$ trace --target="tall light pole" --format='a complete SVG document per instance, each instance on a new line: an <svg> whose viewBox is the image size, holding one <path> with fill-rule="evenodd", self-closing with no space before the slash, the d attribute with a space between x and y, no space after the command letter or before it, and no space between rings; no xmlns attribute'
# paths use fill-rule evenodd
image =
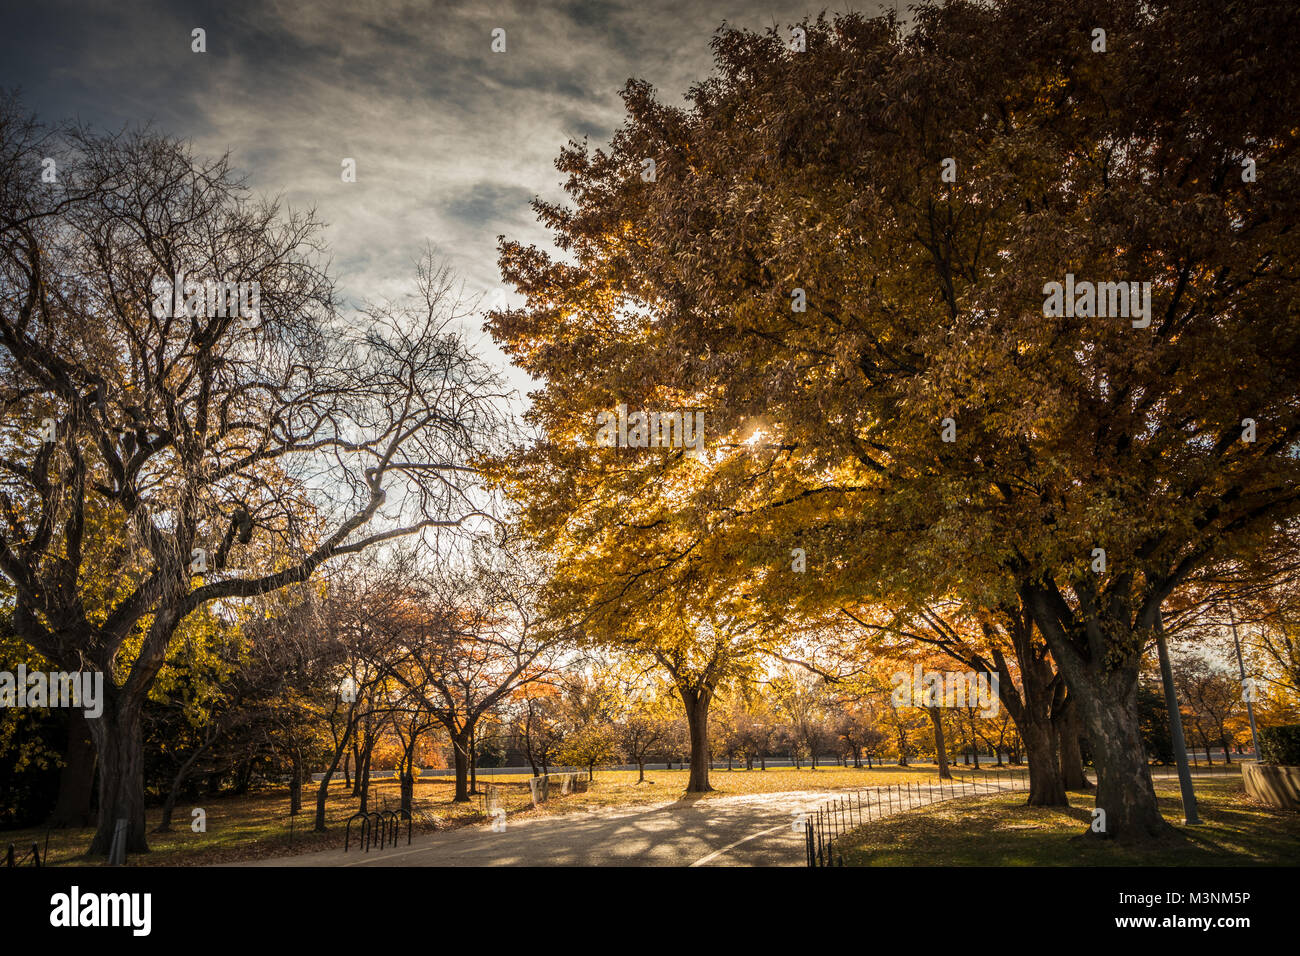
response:
<svg viewBox="0 0 1300 956"><path fill-rule="evenodd" d="M1163 614L1157 611L1155 624L1158 654L1164 688L1166 705L1168 711L1172 742L1174 748L1184 811L1184 824L1189 825L1200 825L1196 800L1189 770L1181 718L1163 626Z"/></svg>
<svg viewBox="0 0 1300 956"><path fill-rule="evenodd" d="M1242 685L1243 694L1247 707L1252 739L1252 745L1256 761L1260 760L1260 753L1252 702L1254 695L1254 687L1246 688L1246 674L1232 606L1229 602L1228 610Z"/></svg>

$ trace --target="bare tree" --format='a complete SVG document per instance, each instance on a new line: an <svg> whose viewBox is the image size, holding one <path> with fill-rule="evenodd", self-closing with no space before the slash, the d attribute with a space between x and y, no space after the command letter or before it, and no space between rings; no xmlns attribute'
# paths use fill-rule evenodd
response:
<svg viewBox="0 0 1300 956"><path fill-rule="evenodd" d="M422 626L409 645L411 667L398 670L397 677L443 726L450 737L456 781L454 799L462 803L470 799L469 779L475 729L480 719L506 701L522 685L545 678L552 670L556 639L541 627L535 608L543 574L534 560L510 535L497 540L479 537L465 569L445 569L429 578Z"/></svg>
<svg viewBox="0 0 1300 956"><path fill-rule="evenodd" d="M342 316L320 259L319 225L311 214L284 213L275 202L252 199L223 159L197 160L186 145L145 131L105 137L78 129L43 143L11 101L0 106L0 566L14 587L16 633L60 667L105 673L104 714L89 724L99 758L100 821L90 851L107 853L116 820L127 820L127 850L146 851L140 711L180 621L206 603L250 598L305 580L332 559L430 529L456 527L481 512L470 489L472 462L499 423L497 378L450 332L462 314L449 273L424 259L415 298ZM61 174L58 186L38 182L41 154L55 156Z"/></svg>

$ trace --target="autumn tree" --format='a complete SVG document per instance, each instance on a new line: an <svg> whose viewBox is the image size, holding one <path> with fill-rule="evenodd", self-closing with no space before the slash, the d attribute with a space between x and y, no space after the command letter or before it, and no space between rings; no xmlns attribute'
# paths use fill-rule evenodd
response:
<svg viewBox="0 0 1300 956"><path fill-rule="evenodd" d="M805 48L794 52L780 33L722 29L713 40L716 68L680 109L661 103L645 82L625 87L626 121L606 151L572 143L559 157L571 204L536 204L566 260L514 242L502 243L501 265L528 303L492 316L492 332L517 362L545 383L532 412L546 435L530 459L510 463L537 498L538 527L561 525L561 495L594 512L620 509L649 474L628 455L590 447L595 416L612 408L703 408L710 432L709 472L674 490L676 510L696 519L660 563L695 561L724 589L761 576L775 598L808 589L789 556L832 571L840 597L911 591L916 599L953 594L975 609L1022 604L1068 685L1092 748L1109 837L1138 840L1166 833L1147 768L1137 712L1138 670L1167 598L1206 562L1249 549L1300 506L1293 446L1300 433L1300 323L1294 283L1297 131L1288 107L1300 82L1285 52L1300 38L1300 13L1290 6L1094 0L1067 8L1041 0L920 5L907 32L891 16L808 21ZM1079 299L1056 309L1049 284L1079 279ZM1108 283L1113 304L1098 310L1091 283ZM657 529L628 512L600 517ZM1104 24L1105 53L1091 31Z"/></svg>
<svg viewBox="0 0 1300 956"><path fill-rule="evenodd" d="M740 695L741 707L735 718L737 735L741 753L745 760L747 769L752 770L756 759L759 763L760 771L766 771L766 760L774 751L777 733L777 716L772 701L759 689Z"/></svg>
<svg viewBox="0 0 1300 956"><path fill-rule="evenodd" d="M548 682L536 681L524 685L512 695L508 706L513 716L514 734L535 777L547 774L563 743L566 729L563 718L563 708L558 686Z"/></svg>
<svg viewBox="0 0 1300 956"><path fill-rule="evenodd" d="M616 748L624 757L638 768L638 784L645 783L645 766L651 756L662 753L670 747L674 733L674 717L679 707L672 694L672 687L648 668L635 666L631 661L609 662L607 669L608 692L605 699L606 709Z"/></svg>
<svg viewBox="0 0 1300 956"><path fill-rule="evenodd" d="M1232 734L1227 727L1235 716L1244 709L1240 682L1223 663L1214 664L1199 655L1178 662L1175 668L1175 680L1179 702L1183 704L1190 723L1206 752L1207 763L1213 764L1211 747L1217 745L1223 748L1226 763L1231 763L1230 751Z"/></svg>
<svg viewBox="0 0 1300 956"><path fill-rule="evenodd" d="M1085 784L1077 741L1071 745L1068 735L1079 731L1066 714L1066 687L1030 614L1019 601L1013 599L992 608L974 609L952 600L935 600L917 608L842 607L838 613L859 627L868 646L885 655L916 654L916 648L928 648L943 655L931 655L930 664L940 667L945 657L991 679L996 675L999 707L1005 709L1026 747L1030 772L1027 805L1068 805L1066 775L1067 766L1075 789Z"/></svg>
<svg viewBox="0 0 1300 956"><path fill-rule="evenodd" d="M817 675L799 668L786 668L784 673L780 673L767 682L765 689L789 726L791 742L798 753L809 757L810 769L817 770L817 757L827 746L830 736L826 721L827 694L824 680Z"/></svg>
<svg viewBox="0 0 1300 956"><path fill-rule="evenodd" d="M454 801L467 802L470 798L470 767L475 730L480 720L507 702L515 692L528 683L545 680L553 671L558 644L555 635L540 625L538 602L545 569L538 556L508 532L496 536L477 536L463 566L436 568L421 585L418 601L418 622L406 643L408 667L398 668L393 674L444 728L450 739L456 780Z"/></svg>
<svg viewBox="0 0 1300 956"><path fill-rule="evenodd" d="M331 576L329 593L313 608L316 613L299 617L298 626L314 625L317 638L314 650L317 660L328 665L334 679L321 715L329 733L325 768L317 790L314 824L315 832L326 832L326 802L331 781L346 754L368 725L373 730L390 716L394 691L401 686L398 669L407 658L407 647L418 624L401 603L408 566L397 561L365 567L350 567ZM361 810L365 811L368 794L368 746L360 748L364 758L357 763L354 791L361 799Z"/></svg>

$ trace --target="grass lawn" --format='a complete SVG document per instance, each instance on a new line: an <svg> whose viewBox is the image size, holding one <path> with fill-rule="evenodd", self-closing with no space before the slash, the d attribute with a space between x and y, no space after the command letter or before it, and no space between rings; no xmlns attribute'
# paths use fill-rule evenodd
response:
<svg viewBox="0 0 1300 956"><path fill-rule="evenodd" d="M303 813L295 819L291 837L288 789L261 791L241 797L214 797L176 806L172 833L149 833L150 853L130 856L128 865L196 865L254 859L342 847L346 821L356 810L356 800L347 795L340 780L332 783L327 808L327 834L311 833L315 804L315 789L304 790ZM687 783L688 770L647 770L645 783L638 784L636 771L597 770L594 783L588 791L552 800L535 809L531 805L526 774L487 775L479 779L480 790L489 784L498 787L498 800L512 818L652 803L680 798ZM833 766L816 769L771 768L766 771L714 770L710 775L715 791L695 798L705 800L731 795L826 789L853 789L912 782L935 782L935 766L922 764L910 768L888 767L869 770ZM453 803L453 781L444 777L424 777L416 782L414 834L488 822L477 796L467 804ZM48 831L48 864L100 865L102 859L84 855L94 832L90 828ZM40 827L0 832L0 851L13 842L21 855L36 841L45 850L47 831ZM397 808L400 802L396 780L374 780L371 785L371 809ZM192 807L199 806L207 812L207 832L194 834L190 828ZM147 815L151 832L161 819L158 807L150 808Z"/></svg>
<svg viewBox="0 0 1300 956"><path fill-rule="evenodd" d="M152 832L162 817L158 806L147 809L151 853L128 856L128 865L200 865L298 853L342 847L347 819L357 810L357 800L346 793L341 781L332 782L326 807L327 833L313 833L316 789L304 790L302 811L290 825L288 788L250 793L242 797L220 796L177 805L170 833ZM417 811L411 834L425 833L485 821L477 796L468 803L453 803L454 782L440 778L426 778L417 782L414 804ZM48 830L48 864L100 865L103 859L84 855L94 829ZM398 808L401 800L396 780L374 780L371 784L370 809ZM20 855L35 841L44 848L47 832L43 827L0 832L0 848L14 842ZM504 805L510 808L530 802L526 784L513 783ZM201 806L206 812L206 833L191 832L191 809ZM405 842L405 824L398 839ZM357 826L353 826L353 840L357 839Z"/></svg>
<svg viewBox="0 0 1300 956"><path fill-rule="evenodd" d="M823 790L851 790L911 783L937 783L937 765L918 763L910 767L844 768L835 765L814 770L774 767L767 770L715 769L709 774L713 792L692 796L692 799L706 800L738 795ZM687 770L664 770L646 770L646 783L637 784L637 771L596 771L594 787L588 792L556 805L553 812L569 812L601 806L621 806L657 802L681 796L690 774ZM955 765L952 769L958 780L972 768ZM980 777L999 772L997 768L981 767Z"/></svg>
<svg viewBox="0 0 1300 956"><path fill-rule="evenodd" d="M1141 848L1119 846L1081 836L1091 823L1092 793L1071 792L1071 809L1025 807L1023 794L962 798L895 815L848 833L841 844L845 866L1085 866L1294 865L1300 858L1300 814L1255 804L1245 794L1239 776L1194 779L1202 825L1183 827L1177 779L1157 779L1155 786L1162 814L1177 828L1174 837Z"/></svg>

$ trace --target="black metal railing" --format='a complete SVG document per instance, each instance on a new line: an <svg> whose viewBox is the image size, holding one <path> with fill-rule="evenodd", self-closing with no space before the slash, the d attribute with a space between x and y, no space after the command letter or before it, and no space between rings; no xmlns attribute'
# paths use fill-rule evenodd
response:
<svg viewBox="0 0 1300 956"><path fill-rule="evenodd" d="M23 865L30 860L32 866L39 867L43 866L41 849L38 843L33 841L29 850L23 853L21 857L16 856L16 844L9 843L5 857L5 866L10 868Z"/></svg>
<svg viewBox="0 0 1300 956"><path fill-rule="evenodd" d="M836 845L846 833L888 815L946 800L991 793L1027 790L1030 784L1027 768L999 771L961 771L948 781L941 777L933 784L916 781L854 791L826 802L805 816L804 825L806 859L808 867L843 866L843 858Z"/></svg>
<svg viewBox="0 0 1300 956"><path fill-rule="evenodd" d="M843 856L836 847L844 834L893 813L946 800L989 793L1027 791L1029 787L1029 772L1026 768L996 771L959 771L952 780L939 779L936 784L908 783L855 791L826 802L805 816L805 847L808 867L843 866ZM1189 767L1190 776L1241 774L1240 763L1233 765ZM1177 768L1170 764L1150 767L1152 779L1165 779L1177 776Z"/></svg>

